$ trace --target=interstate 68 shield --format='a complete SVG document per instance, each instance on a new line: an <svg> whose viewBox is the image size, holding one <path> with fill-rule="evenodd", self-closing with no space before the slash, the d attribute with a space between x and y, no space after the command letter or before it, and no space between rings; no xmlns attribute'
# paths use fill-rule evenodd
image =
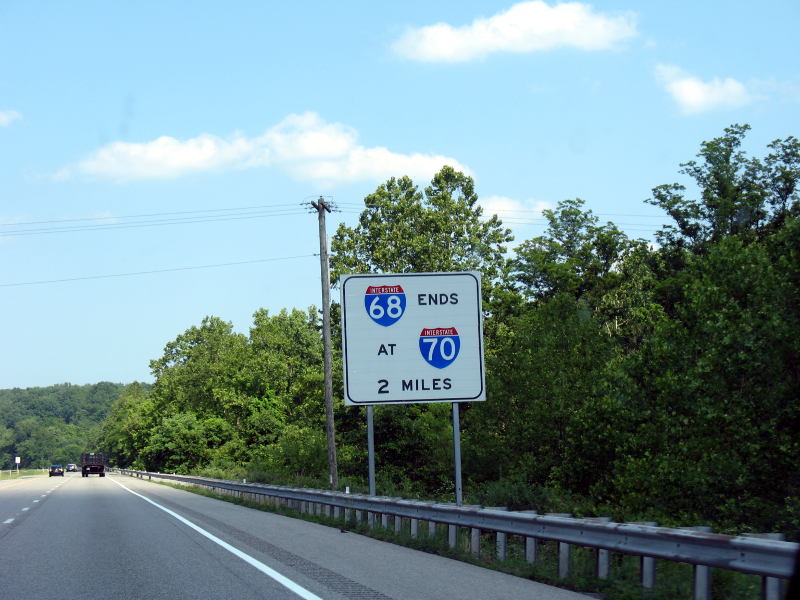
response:
<svg viewBox="0 0 800 600"><path fill-rule="evenodd" d="M364 299L364 305L367 313L374 322L385 327L391 326L395 323L402 317L406 307L406 296L401 285L383 285L381 286L368 286L365 292Z"/></svg>

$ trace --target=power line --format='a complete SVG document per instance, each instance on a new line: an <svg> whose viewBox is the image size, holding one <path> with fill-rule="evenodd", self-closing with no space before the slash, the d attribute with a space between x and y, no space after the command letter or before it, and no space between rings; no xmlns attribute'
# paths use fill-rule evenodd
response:
<svg viewBox="0 0 800 600"><path fill-rule="evenodd" d="M259 205L255 205L240 207L205 209L186 211L181 211L137 214L133 215L111 216L75 217L69 217L58 219L9 223L0 223L0 226L16 226L46 224L68 222L91 221L114 219L121 219L138 218L167 216L218 212L252 210L256 209L293 207L298 205L293 204Z"/></svg>
<svg viewBox="0 0 800 600"><path fill-rule="evenodd" d="M318 256L318 254L312 254L269 258L223 263L171 268L132 272L75 277L59 279L9 283L0 283L0 287L16 287L80 281L113 278L117 278L153 274L184 271L217 268L250 264L307 258Z"/></svg>
<svg viewBox="0 0 800 600"><path fill-rule="evenodd" d="M65 233L108 230L113 229L126 229L173 225L179 225L264 218L298 215L302 212L299 208L268 211L242 212L225 215L199 215L188 217L181 217L135 221L126 223L99 223L91 225L81 225L32 229L24 229L20 231L10 230L0 230L0 236L9 237L21 237L35 235L43 235L57 233ZM114 219L110 216L107 220Z"/></svg>

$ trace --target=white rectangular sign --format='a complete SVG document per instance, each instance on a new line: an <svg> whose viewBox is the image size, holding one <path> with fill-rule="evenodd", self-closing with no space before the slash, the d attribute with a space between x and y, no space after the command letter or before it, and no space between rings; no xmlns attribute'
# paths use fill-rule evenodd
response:
<svg viewBox="0 0 800 600"><path fill-rule="evenodd" d="M451 402L485 400L485 389L480 274L475 272L447 273L346 275L340 279L344 370L344 400L347 405L432 402Z"/></svg>

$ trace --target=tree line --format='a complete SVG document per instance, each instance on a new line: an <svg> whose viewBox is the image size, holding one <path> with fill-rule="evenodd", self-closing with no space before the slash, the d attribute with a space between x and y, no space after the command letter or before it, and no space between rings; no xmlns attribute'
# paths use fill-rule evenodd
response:
<svg viewBox="0 0 800 600"><path fill-rule="evenodd" d="M46 468L50 463L78 464L81 453L92 450L98 426L105 419L114 403L125 388L124 384L105 382L86 385L61 384L45 387L0 389L0 469L10 469L15 467L15 457L20 457L20 468Z"/></svg>
<svg viewBox="0 0 800 600"><path fill-rule="evenodd" d="M331 241L332 282L345 273L475 270L482 274L488 400L462 405L461 419L465 497L488 504L587 513L607 511L617 518L651 519L685 525L710 523L727 530L779 530L796 536L800 525L800 438L798 367L800 280L800 143L793 136L770 143L763 158L750 157L742 148L749 126L733 124L718 137L702 144L696 158L679 166L684 182L656 186L647 202L663 209L671 221L656 234L656 243L630 238L612 222L601 222L580 198L565 200L544 213L548 225L543 234L510 247L514 237L497 216L484 215L471 177L445 166L423 190L408 177L391 178L364 199L365 207L353 228L341 223ZM320 315L314 306L308 310L256 311L248 333L238 333L225 320L211 315L176 337L150 365L155 381L151 389L136 383L124 389L97 433L97 441L118 466L325 486L327 481ZM378 406L375 415L379 494L452 498L452 434L447 404ZM338 403L335 408L337 450L341 485L363 485L367 473L364 411ZM337 349L334 366L335 397L342 398L341 359Z"/></svg>

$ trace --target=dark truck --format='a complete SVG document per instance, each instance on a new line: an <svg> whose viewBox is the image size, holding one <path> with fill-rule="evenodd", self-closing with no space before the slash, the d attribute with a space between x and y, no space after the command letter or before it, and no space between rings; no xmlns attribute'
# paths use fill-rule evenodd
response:
<svg viewBox="0 0 800 600"><path fill-rule="evenodd" d="M88 477L89 474L97 474L101 477L105 477L106 459L105 455L102 453L85 453L81 455L82 477Z"/></svg>

